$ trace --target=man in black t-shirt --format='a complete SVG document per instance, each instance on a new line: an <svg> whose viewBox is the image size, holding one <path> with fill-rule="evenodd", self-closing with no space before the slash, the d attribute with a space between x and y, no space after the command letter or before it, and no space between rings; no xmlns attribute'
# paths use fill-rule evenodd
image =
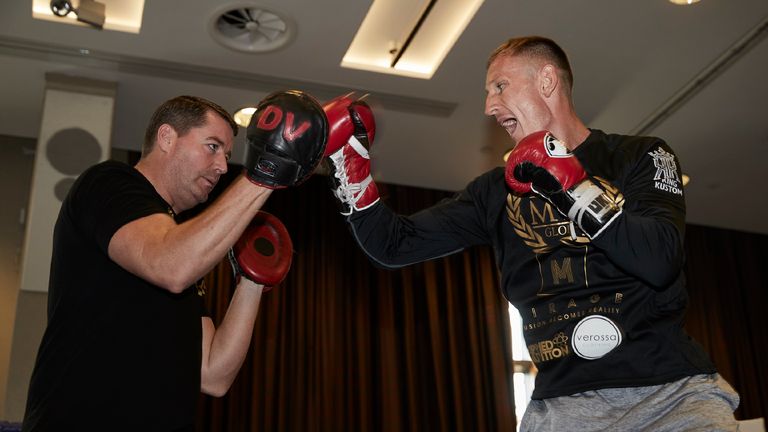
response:
<svg viewBox="0 0 768 432"><path fill-rule="evenodd" d="M566 54L553 40L534 36L510 39L491 54L487 69L485 114L494 117L516 145L506 165L479 176L453 198L409 216L394 214L381 200L370 174L369 146L374 139L375 121L369 105L345 95L324 106L333 133L326 148L334 192L356 241L376 265L391 269L451 254L475 245L492 245L500 271L504 295L521 313L526 346L538 370L533 397L521 424L521 431L624 431L737 430L733 412L740 398L720 376L702 348L682 328L687 299L683 272L685 209L680 166L672 149L661 138L614 135L588 128L576 115L572 101L572 74Z"/></svg>
<svg viewBox="0 0 768 432"><path fill-rule="evenodd" d="M227 168L237 127L225 109L200 97L182 96L166 101L155 112L147 128L141 159L134 167L108 160L88 169L76 181L62 205L54 232L48 303L48 323L31 377L23 431L93 430L98 431L171 431L192 429L199 392L220 396L227 392L246 356L264 286L281 280L290 265L265 265L242 248L233 248L239 238L250 236L252 219L263 220L260 209L273 189L295 185L310 175L322 155L327 135L325 117L319 104L307 95L296 91L274 93L258 105L270 118L255 116L249 128L246 168L212 204L195 216L179 224L175 215L204 202ZM198 282L232 250L240 277L229 306L218 328L204 312L202 300L206 287ZM275 246L290 247L286 232L266 240L288 240ZM290 249L274 255L290 258Z"/></svg>

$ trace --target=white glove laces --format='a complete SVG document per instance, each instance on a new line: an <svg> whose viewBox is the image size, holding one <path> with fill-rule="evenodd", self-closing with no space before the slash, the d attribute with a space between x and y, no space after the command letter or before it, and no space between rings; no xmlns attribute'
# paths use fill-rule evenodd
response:
<svg viewBox="0 0 768 432"><path fill-rule="evenodd" d="M334 176L339 180L339 185L333 193L338 199L352 208L357 209L357 203L363 195L363 193L372 181L370 173L361 183L350 183L345 166L344 146L330 156L335 168ZM369 159L369 154L367 150L359 141L356 137L352 136L348 142L352 149L365 159Z"/></svg>

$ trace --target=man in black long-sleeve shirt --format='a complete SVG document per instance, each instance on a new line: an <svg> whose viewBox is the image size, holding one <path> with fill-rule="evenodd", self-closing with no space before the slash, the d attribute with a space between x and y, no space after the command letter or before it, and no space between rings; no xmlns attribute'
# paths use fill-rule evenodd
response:
<svg viewBox="0 0 768 432"><path fill-rule="evenodd" d="M339 99L325 106L336 135L329 140L328 153L337 197L357 242L374 263L385 268L396 268L454 253L473 245L493 245L505 296L521 313L526 344L538 371L532 400L523 419L521 430L670 430L737 430L733 412L740 402L737 394L719 375L704 350L684 332L683 325L687 296L683 272L684 254L685 204L679 163L672 149L659 138L615 135L589 128L577 117L572 104L572 75L566 54L554 41L539 37L513 38L495 50L488 61L485 114L493 116L518 145L541 131L550 132L532 145L539 145L546 161L525 174L523 155L505 169L500 167L478 177L453 198L410 216L396 215L381 202L371 178L367 148L373 139L374 119L369 107L362 102ZM568 157L578 168L578 185L588 185L588 192L566 184L555 169L546 170L548 163L561 164ZM589 213L597 207L610 217ZM553 143L564 147L559 156ZM554 179L556 188L545 187Z"/></svg>

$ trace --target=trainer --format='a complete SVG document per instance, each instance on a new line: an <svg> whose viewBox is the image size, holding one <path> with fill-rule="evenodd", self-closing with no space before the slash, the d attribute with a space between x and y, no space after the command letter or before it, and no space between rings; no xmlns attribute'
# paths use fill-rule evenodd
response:
<svg viewBox="0 0 768 432"><path fill-rule="evenodd" d="M134 167L111 160L92 166L79 177L64 200L55 226L48 301L48 323L37 356L29 388L23 431L192 431L200 392L220 397L228 391L248 351L262 290L281 281L290 266L291 242L285 228L276 218L259 211L273 189L294 186L308 177L322 157L327 135L327 122L321 106L309 95L294 90L271 94L261 102L248 128L248 152L244 171L208 208L181 224L176 221L178 214L206 201L222 175L226 173L237 127L225 109L200 97L180 96L163 103L154 113L147 128L141 158ZM200 279L229 254L240 278L225 315L217 328L202 306L206 290ZM266 243L278 253L260 254L249 245Z"/></svg>

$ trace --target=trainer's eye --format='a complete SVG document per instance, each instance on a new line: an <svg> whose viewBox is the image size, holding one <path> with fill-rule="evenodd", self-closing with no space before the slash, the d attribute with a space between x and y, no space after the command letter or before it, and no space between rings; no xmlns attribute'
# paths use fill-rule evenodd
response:
<svg viewBox="0 0 768 432"><path fill-rule="evenodd" d="M501 93L507 85L507 83L505 82L498 82L495 86L498 93Z"/></svg>

